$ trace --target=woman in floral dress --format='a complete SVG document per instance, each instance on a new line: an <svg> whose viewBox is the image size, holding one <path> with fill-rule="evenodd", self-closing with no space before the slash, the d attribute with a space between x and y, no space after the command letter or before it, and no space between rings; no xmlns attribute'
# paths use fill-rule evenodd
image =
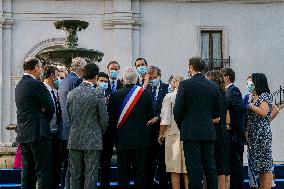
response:
<svg viewBox="0 0 284 189"><path fill-rule="evenodd" d="M273 166L272 159L272 134L270 126L270 121L272 117L272 96L269 89L266 76L262 73L252 73L252 82L254 86L254 89L252 93L253 97L249 103L248 110L249 108L248 117L248 138L249 158L251 162L251 167L253 171L259 173L260 179L260 189L270 189L272 182L272 170Z"/></svg>

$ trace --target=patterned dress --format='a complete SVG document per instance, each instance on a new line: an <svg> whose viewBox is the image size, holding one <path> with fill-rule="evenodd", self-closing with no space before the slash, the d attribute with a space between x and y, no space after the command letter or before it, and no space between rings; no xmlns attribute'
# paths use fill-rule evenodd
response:
<svg viewBox="0 0 284 189"><path fill-rule="evenodd" d="M248 114L249 128L248 134L249 146L249 159L251 163L251 167L253 171L260 173L268 172L272 172L273 167L272 156L272 134L270 126L270 122L272 110L272 97L269 93L263 92L259 97L254 103L252 104L260 108L260 104L265 101L269 104L269 110L268 114L264 117L262 117L251 111L250 110Z"/></svg>

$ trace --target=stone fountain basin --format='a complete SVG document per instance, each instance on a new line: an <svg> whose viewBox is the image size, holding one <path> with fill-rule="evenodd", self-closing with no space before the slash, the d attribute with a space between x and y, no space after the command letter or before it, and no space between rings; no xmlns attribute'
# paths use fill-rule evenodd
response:
<svg viewBox="0 0 284 189"><path fill-rule="evenodd" d="M37 54L37 58L41 59L42 60L46 60L50 61L45 63L51 63L55 64L58 63L63 64L67 67L70 67L70 65L72 61L72 59L79 56L85 58L87 62L92 62L96 61L100 62L101 61L103 56L104 56L104 53L92 49L80 48L56 48L52 49L47 49L42 51Z"/></svg>

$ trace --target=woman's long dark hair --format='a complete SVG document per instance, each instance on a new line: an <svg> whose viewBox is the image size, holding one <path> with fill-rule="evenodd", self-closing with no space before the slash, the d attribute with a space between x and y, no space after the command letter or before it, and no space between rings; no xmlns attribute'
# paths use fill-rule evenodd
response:
<svg viewBox="0 0 284 189"><path fill-rule="evenodd" d="M255 90L257 95L259 96L263 93L266 92L270 94L270 90L268 86L267 77L266 78L265 74L261 73L253 73L252 76L252 81L255 86Z"/></svg>

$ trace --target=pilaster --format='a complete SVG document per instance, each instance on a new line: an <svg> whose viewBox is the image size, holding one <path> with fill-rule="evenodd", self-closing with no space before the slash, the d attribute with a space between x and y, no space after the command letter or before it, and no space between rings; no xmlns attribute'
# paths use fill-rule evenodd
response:
<svg viewBox="0 0 284 189"><path fill-rule="evenodd" d="M11 97L13 93L11 93L11 82L10 78L11 74L11 61L12 39L12 26L14 22L12 18L11 4L11 0L3 1L2 7L3 13L3 21L1 25L2 26L1 30L1 45L0 49L1 49L0 58L2 78L1 79L1 108L0 106L1 112L1 133L0 137L1 143L0 145L7 146L11 146L15 133L10 131L6 130L6 126L8 126L11 122L11 103L13 102Z"/></svg>
<svg viewBox="0 0 284 189"><path fill-rule="evenodd" d="M105 16L104 14L103 24L106 31L109 30L113 31L113 33L109 33L109 37L113 37L113 45L112 47L113 51L113 55L112 59L117 61L121 64L122 69L128 66L131 66L139 54L139 40L138 41L138 49L137 47L137 43L133 42L138 38L139 39L139 30L142 23L140 19L139 8L139 0L113 0L112 3L111 9L105 10ZM135 8L135 12L133 11ZM110 1L107 2L110 3Z"/></svg>

